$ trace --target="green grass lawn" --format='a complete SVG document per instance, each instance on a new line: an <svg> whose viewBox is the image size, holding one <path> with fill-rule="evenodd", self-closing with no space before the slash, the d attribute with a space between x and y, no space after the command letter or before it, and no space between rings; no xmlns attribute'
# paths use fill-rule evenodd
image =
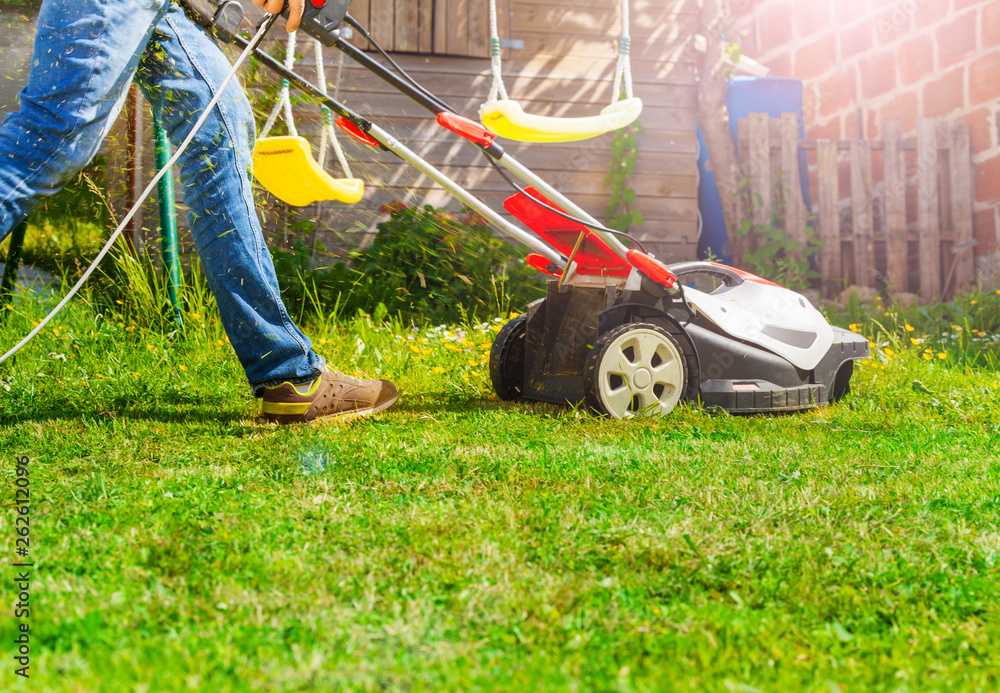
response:
<svg viewBox="0 0 1000 693"><path fill-rule="evenodd" d="M612 421L557 406L501 403L492 398L484 363L494 324L459 331L374 324L366 319L309 329L319 351L347 373L394 378L403 398L387 415L351 423L283 429L255 421L257 406L215 321L191 312L184 341L120 313L76 302L9 367L0 367L0 447L4 458L2 542L6 604L14 601L14 457L31 457L31 557L37 565L31 588L31 680L14 677L12 610L0 617L1 689L43 691L569 690L590 691L990 691L1000 687L1000 384L995 335L966 324L931 329L878 309L848 317L876 339L875 356L855 376L853 394L835 407L792 415L736 418L685 405L664 421ZM6 349L43 315L41 307L16 303L0 336Z"/></svg>

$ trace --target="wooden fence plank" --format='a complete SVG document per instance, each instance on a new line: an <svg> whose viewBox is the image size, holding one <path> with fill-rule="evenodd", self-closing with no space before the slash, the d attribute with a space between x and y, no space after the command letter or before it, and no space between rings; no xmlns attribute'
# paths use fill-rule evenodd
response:
<svg viewBox="0 0 1000 693"><path fill-rule="evenodd" d="M874 266L873 218L871 155L869 143L863 140L852 140L850 153L851 161L851 194L853 225L853 239L855 283L863 287L875 287Z"/></svg>
<svg viewBox="0 0 1000 693"><path fill-rule="evenodd" d="M937 125L933 118L919 118L917 129L917 223L919 238L920 295L929 302L940 298L941 288L940 247L940 227L938 193L938 170Z"/></svg>
<svg viewBox="0 0 1000 693"><path fill-rule="evenodd" d="M395 50L395 35L394 31L395 21L395 5L393 0L370 0L369 19L369 32L382 47L389 51Z"/></svg>
<svg viewBox="0 0 1000 693"><path fill-rule="evenodd" d="M780 131L781 155L781 180L784 209L784 219L786 235L796 246L793 254L798 260L803 258L802 252L806 243L806 211L802 196L798 156L799 121L796 113L783 113L781 119Z"/></svg>
<svg viewBox="0 0 1000 693"><path fill-rule="evenodd" d="M899 293L908 291L908 274L905 194L906 188L902 141L902 120L897 118L887 118L883 120L884 154L884 215L886 239L887 269L887 282L890 292Z"/></svg>
<svg viewBox="0 0 1000 693"><path fill-rule="evenodd" d="M956 291L971 287L975 279L974 254L972 246L960 247L971 242L973 238L972 213L973 203L973 194L971 176L971 160L970 137L968 125L961 120L953 124L951 131L950 171L951 189L951 207L950 212L954 243L953 247L957 248L955 275L952 288Z"/></svg>
<svg viewBox="0 0 1000 693"><path fill-rule="evenodd" d="M839 196L838 151L836 141L819 140L817 144L817 175L819 199L819 239L823 245L818 253L823 295L829 298L842 288L840 218L838 206Z"/></svg>
<svg viewBox="0 0 1000 693"><path fill-rule="evenodd" d="M751 195L750 206L752 220L755 225L768 225L772 222L773 194L769 123L769 116L765 113L750 113L748 119L750 191ZM748 252L757 251L758 245L755 233L748 244Z"/></svg>
<svg viewBox="0 0 1000 693"><path fill-rule="evenodd" d="M353 0L350 6L350 14L363 26L370 29L370 0ZM356 47L364 49L368 47L368 42L356 30L353 37L350 42Z"/></svg>

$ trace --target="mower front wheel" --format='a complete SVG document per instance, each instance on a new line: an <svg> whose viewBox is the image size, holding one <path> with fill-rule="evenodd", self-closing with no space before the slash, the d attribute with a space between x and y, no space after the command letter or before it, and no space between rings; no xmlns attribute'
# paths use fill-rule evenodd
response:
<svg viewBox="0 0 1000 693"><path fill-rule="evenodd" d="M634 323L620 326L598 338L588 356L584 371L584 385L587 404L592 410L616 418L629 418L639 416L655 417L668 415L686 393L688 372L687 364L677 340L668 332L659 326L647 323Z"/></svg>
<svg viewBox="0 0 1000 693"><path fill-rule="evenodd" d="M515 401L523 398L526 356L526 348L525 344L527 321L527 315L523 314L514 318L503 327L494 339L490 354L490 375L493 387L499 399L506 401Z"/></svg>

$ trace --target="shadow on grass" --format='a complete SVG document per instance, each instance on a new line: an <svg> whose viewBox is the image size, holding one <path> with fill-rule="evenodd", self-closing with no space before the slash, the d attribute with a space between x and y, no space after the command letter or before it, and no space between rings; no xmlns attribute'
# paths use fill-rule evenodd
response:
<svg viewBox="0 0 1000 693"><path fill-rule="evenodd" d="M238 435L270 430L282 430L281 426L260 421L256 418L258 406L255 402L250 411L230 399L206 399L182 395L163 395L149 403L118 398L88 406L76 406L72 403L36 403L17 412L0 410L0 426L73 420L84 421L140 421L199 426L225 426ZM417 417L441 414L455 415L490 412L506 412L544 418L550 418L568 414L574 410L569 406L543 402L521 401L509 402L470 396L460 393L437 392L408 394L403 392L398 403L386 412ZM356 421L368 420L363 417Z"/></svg>

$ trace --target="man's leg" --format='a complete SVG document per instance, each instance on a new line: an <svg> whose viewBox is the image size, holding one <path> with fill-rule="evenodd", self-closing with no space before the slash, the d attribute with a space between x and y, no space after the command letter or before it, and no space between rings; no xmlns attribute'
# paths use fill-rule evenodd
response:
<svg viewBox="0 0 1000 693"><path fill-rule="evenodd" d="M217 301L226 332L256 394L265 387L287 382L298 384L314 381L324 369L323 360L312 351L310 340L293 324L283 304L270 255L263 238L252 194L250 175L255 129L252 111L237 79L233 80L178 162L193 236L208 282ZM156 27L135 77L173 143L179 146L218 89L231 67L215 43L177 7L173 5Z"/></svg>
<svg viewBox="0 0 1000 693"><path fill-rule="evenodd" d="M0 239L4 238L31 210L41 196L54 194L92 159L118 110L155 23L165 12L166 0L44 0L40 9L28 83L20 95L20 110L7 116L0 127Z"/></svg>
<svg viewBox="0 0 1000 693"><path fill-rule="evenodd" d="M251 189L251 171L255 124L249 103L237 82L233 81L179 162L193 236L231 343L256 394L264 397L263 413L270 418L283 423L378 411L396 402L396 389L387 381L361 381L324 371L324 361L312 351L309 339L294 325L282 303L271 257L263 239ZM172 7L156 28L137 73L137 79L174 144L180 144L217 90L231 67L212 40L176 7Z"/></svg>

